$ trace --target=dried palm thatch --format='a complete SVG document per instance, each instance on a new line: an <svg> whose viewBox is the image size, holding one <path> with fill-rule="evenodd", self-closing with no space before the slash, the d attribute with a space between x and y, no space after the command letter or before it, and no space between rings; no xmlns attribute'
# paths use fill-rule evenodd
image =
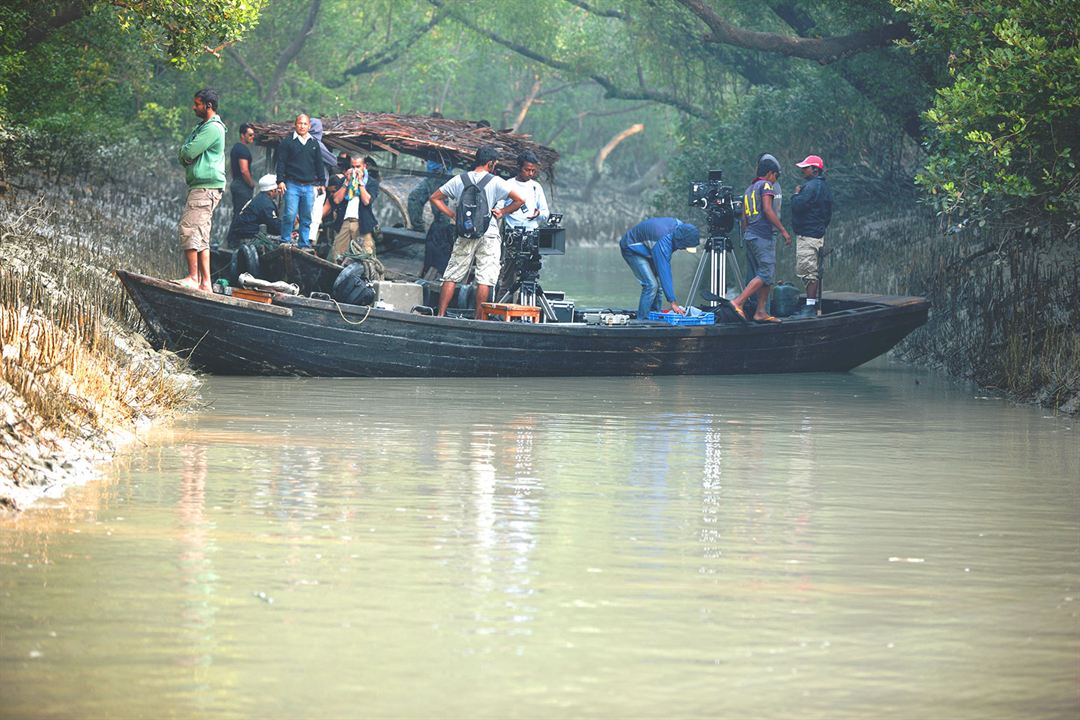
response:
<svg viewBox="0 0 1080 720"><path fill-rule="evenodd" d="M516 157L527 149L536 154L543 169L550 178L559 156L557 151L534 142L529 135L496 130L476 122L421 116L384 113L355 112L333 118L322 118L324 131L323 140L327 146L344 149L353 153L385 151L397 156L403 153L423 158L439 159L445 164L471 169L476 152L483 145L494 145L499 151L498 173L509 176L516 172ZM293 122L253 123L257 145L274 146L293 130Z"/></svg>

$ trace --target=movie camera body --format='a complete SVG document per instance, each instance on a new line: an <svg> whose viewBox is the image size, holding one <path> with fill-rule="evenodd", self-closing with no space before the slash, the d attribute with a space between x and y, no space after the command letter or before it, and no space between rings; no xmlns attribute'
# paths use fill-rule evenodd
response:
<svg viewBox="0 0 1080 720"><path fill-rule="evenodd" d="M733 229L736 219L743 213L743 200L736 197L731 186L723 184L723 170L709 170L707 181L694 181L689 184L688 206L701 208L705 211L710 235L726 235Z"/></svg>
<svg viewBox="0 0 1080 720"><path fill-rule="evenodd" d="M514 264L520 279L534 279L539 276L542 265L542 255L565 255L565 229L561 225L563 216L559 214L552 214L544 226L530 230L520 227L507 227L506 242L508 256Z"/></svg>

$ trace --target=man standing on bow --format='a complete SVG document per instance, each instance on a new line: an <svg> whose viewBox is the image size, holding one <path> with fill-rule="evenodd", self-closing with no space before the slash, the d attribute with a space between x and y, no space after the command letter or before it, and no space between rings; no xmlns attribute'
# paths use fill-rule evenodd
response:
<svg viewBox="0 0 1080 720"><path fill-rule="evenodd" d="M508 181L510 188L517 191L526 202L518 210L505 216L506 225L512 228L519 228L527 230L535 230L548 219L550 214L544 189L536 179L539 172L539 158L530 150L526 150L517 157L518 170L516 176ZM505 204L509 205L510 201L506 199Z"/></svg>
<svg viewBox="0 0 1080 720"><path fill-rule="evenodd" d="M824 176L824 167L822 157L810 155L797 165L808 182L804 185L797 185L791 202L793 224L796 235L796 273L806 284L807 305L792 317L815 317L818 313L820 266L820 259L824 246L824 235L832 216L832 196Z"/></svg>
<svg viewBox="0 0 1080 720"><path fill-rule="evenodd" d="M204 87L194 95L192 110L200 120L179 151L179 161L184 166L188 191L184 210L179 223L179 236L189 273L177 282L186 287L211 293L210 248L209 244L213 213L220 202L225 184L225 127L217 113L219 97L216 91Z"/></svg>

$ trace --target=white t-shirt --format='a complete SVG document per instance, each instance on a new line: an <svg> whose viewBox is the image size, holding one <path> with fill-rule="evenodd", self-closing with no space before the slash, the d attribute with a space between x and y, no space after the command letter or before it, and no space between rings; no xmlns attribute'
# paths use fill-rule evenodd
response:
<svg viewBox="0 0 1080 720"><path fill-rule="evenodd" d="M359 194L350 200L349 200L346 206L345 215L345 219L359 219L359 209L361 200Z"/></svg>
<svg viewBox="0 0 1080 720"><path fill-rule="evenodd" d="M489 208L494 209L500 206L503 200L509 196L510 188L508 182L497 175L493 175L492 179L488 181L484 189ZM439 187L448 200L454 204L459 199L464 188L464 183L460 175L456 175ZM483 172L469 171L469 175L473 182L478 183L487 173Z"/></svg>
<svg viewBox="0 0 1080 720"><path fill-rule="evenodd" d="M506 217L506 222L510 225L516 227L523 227L529 230L537 228L547 220L550 214L544 191L540 183L535 180L521 181L513 178L507 181L510 190L515 191L525 200L525 204L516 211ZM539 215L534 218L530 217L539 209ZM512 200L508 200L502 205L507 206L511 204Z"/></svg>

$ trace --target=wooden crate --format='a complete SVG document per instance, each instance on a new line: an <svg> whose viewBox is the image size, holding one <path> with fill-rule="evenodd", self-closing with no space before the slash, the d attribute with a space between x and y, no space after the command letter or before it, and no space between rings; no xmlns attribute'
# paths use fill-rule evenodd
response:
<svg viewBox="0 0 1080 720"><path fill-rule="evenodd" d="M268 292L244 288L233 287L231 294L233 297L266 304L270 304L272 300L273 294Z"/></svg>
<svg viewBox="0 0 1080 720"><path fill-rule="evenodd" d="M516 319L527 322L539 322L539 309L533 306L528 306L512 304L492 303L483 303L477 313L478 319L483 320L494 318L500 318L506 321Z"/></svg>

